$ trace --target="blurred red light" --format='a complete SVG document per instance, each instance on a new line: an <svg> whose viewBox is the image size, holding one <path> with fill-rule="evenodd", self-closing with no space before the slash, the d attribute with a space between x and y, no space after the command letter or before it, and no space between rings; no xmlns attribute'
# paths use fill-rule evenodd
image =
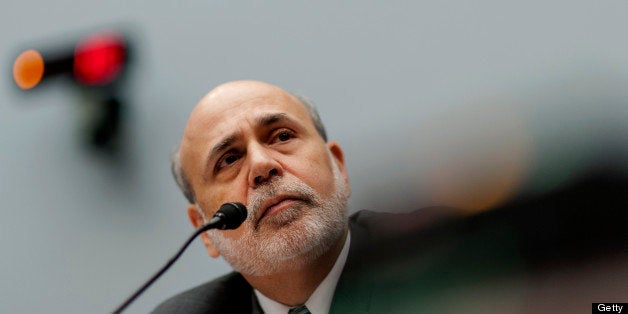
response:
<svg viewBox="0 0 628 314"><path fill-rule="evenodd" d="M113 33L106 33L93 35L83 40L77 44L74 55L74 64L73 69L76 80L80 83L87 85L106 85L114 81L121 73L125 62L126 50L124 39L119 34Z"/></svg>

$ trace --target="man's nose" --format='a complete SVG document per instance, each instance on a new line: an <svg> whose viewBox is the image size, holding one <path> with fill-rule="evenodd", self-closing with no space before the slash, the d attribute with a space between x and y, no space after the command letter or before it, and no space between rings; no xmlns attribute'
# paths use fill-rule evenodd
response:
<svg viewBox="0 0 628 314"><path fill-rule="evenodd" d="M283 170L280 163L273 157L267 149L260 145L248 148L249 158L251 165L249 176L249 186L255 188L265 182L270 180L275 176L279 176L283 175Z"/></svg>

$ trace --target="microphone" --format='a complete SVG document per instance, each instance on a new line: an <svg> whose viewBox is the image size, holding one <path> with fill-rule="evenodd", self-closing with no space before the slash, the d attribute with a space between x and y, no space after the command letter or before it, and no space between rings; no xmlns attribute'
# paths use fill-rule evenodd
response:
<svg viewBox="0 0 628 314"><path fill-rule="evenodd" d="M234 229L238 228L247 217L247 211L246 207L242 204L237 202L232 202L223 204L208 223L199 228L200 232L215 228L223 230L230 229Z"/></svg>
<svg viewBox="0 0 628 314"><path fill-rule="evenodd" d="M223 230L230 229L236 229L243 223L247 216L247 209L243 204L236 202L230 202L222 205L209 222L208 222L196 230L188 239L176 254L166 264L129 298L112 313L119 314L138 297L167 270L180 257L183 252L198 235L210 229L219 229Z"/></svg>

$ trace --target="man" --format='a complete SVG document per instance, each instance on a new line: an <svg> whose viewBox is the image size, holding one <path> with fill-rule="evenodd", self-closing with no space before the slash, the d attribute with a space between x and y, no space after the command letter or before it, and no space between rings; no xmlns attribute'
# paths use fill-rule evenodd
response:
<svg viewBox="0 0 628 314"><path fill-rule="evenodd" d="M287 313L293 307L305 312L304 306L314 313L329 313L335 288L344 266L349 251L350 237L346 206L350 191L343 153L338 143L327 140L324 128L314 108L305 102L275 86L258 81L237 81L220 85L204 97L190 115L179 150L174 159L173 172L189 202L187 212L193 227L201 227L224 202L240 202L246 205L248 212L247 220L237 229L224 231L214 230L201 235L203 242L210 256L216 258L221 254L237 273L233 273L174 297L155 310L160 313L254 312Z"/></svg>
<svg viewBox="0 0 628 314"><path fill-rule="evenodd" d="M627 272L625 268L601 273L611 279L591 282L586 272L574 272L575 280L551 290L530 288L521 278L547 278L555 268L562 272L566 261L578 265L592 257L609 259L608 251L625 251L628 196L628 179L614 174L589 177L548 194L516 200L491 211L468 217L461 217L449 208L429 208L406 214L378 214L362 211L348 218L346 206L350 191L343 153L338 143L328 140L314 107L275 86L256 81L237 81L219 86L202 99L190 116L179 151L173 161L174 174L188 201L187 213L194 227L199 227L225 202L240 202L247 205L248 217L236 230L207 232L201 236L211 257L222 255L236 271L171 298L159 306L155 313L288 313L295 310L299 313L368 313L517 312L544 312L548 307L520 299L523 294L585 300L578 309L600 299L581 291L574 294L571 283L581 281L605 298L620 300L626 290L605 286Z"/></svg>

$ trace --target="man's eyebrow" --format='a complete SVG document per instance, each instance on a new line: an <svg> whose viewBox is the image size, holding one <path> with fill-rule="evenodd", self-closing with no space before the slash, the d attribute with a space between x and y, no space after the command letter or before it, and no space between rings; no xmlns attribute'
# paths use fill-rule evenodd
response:
<svg viewBox="0 0 628 314"><path fill-rule="evenodd" d="M261 127L265 127L278 122L285 120L293 120L285 113L272 113L257 118L256 121L256 125L260 126Z"/></svg>
<svg viewBox="0 0 628 314"><path fill-rule="evenodd" d="M236 134L233 134L226 137L220 141L220 142L213 146L208 155L205 165L205 171L202 173L206 174L209 173L210 167L211 167L210 162L218 155L232 145L237 139L238 138Z"/></svg>
<svg viewBox="0 0 628 314"><path fill-rule="evenodd" d="M213 147L210 152L209 158L210 156L210 158L225 150L235 142L237 138L235 134L228 136L215 145Z"/></svg>

